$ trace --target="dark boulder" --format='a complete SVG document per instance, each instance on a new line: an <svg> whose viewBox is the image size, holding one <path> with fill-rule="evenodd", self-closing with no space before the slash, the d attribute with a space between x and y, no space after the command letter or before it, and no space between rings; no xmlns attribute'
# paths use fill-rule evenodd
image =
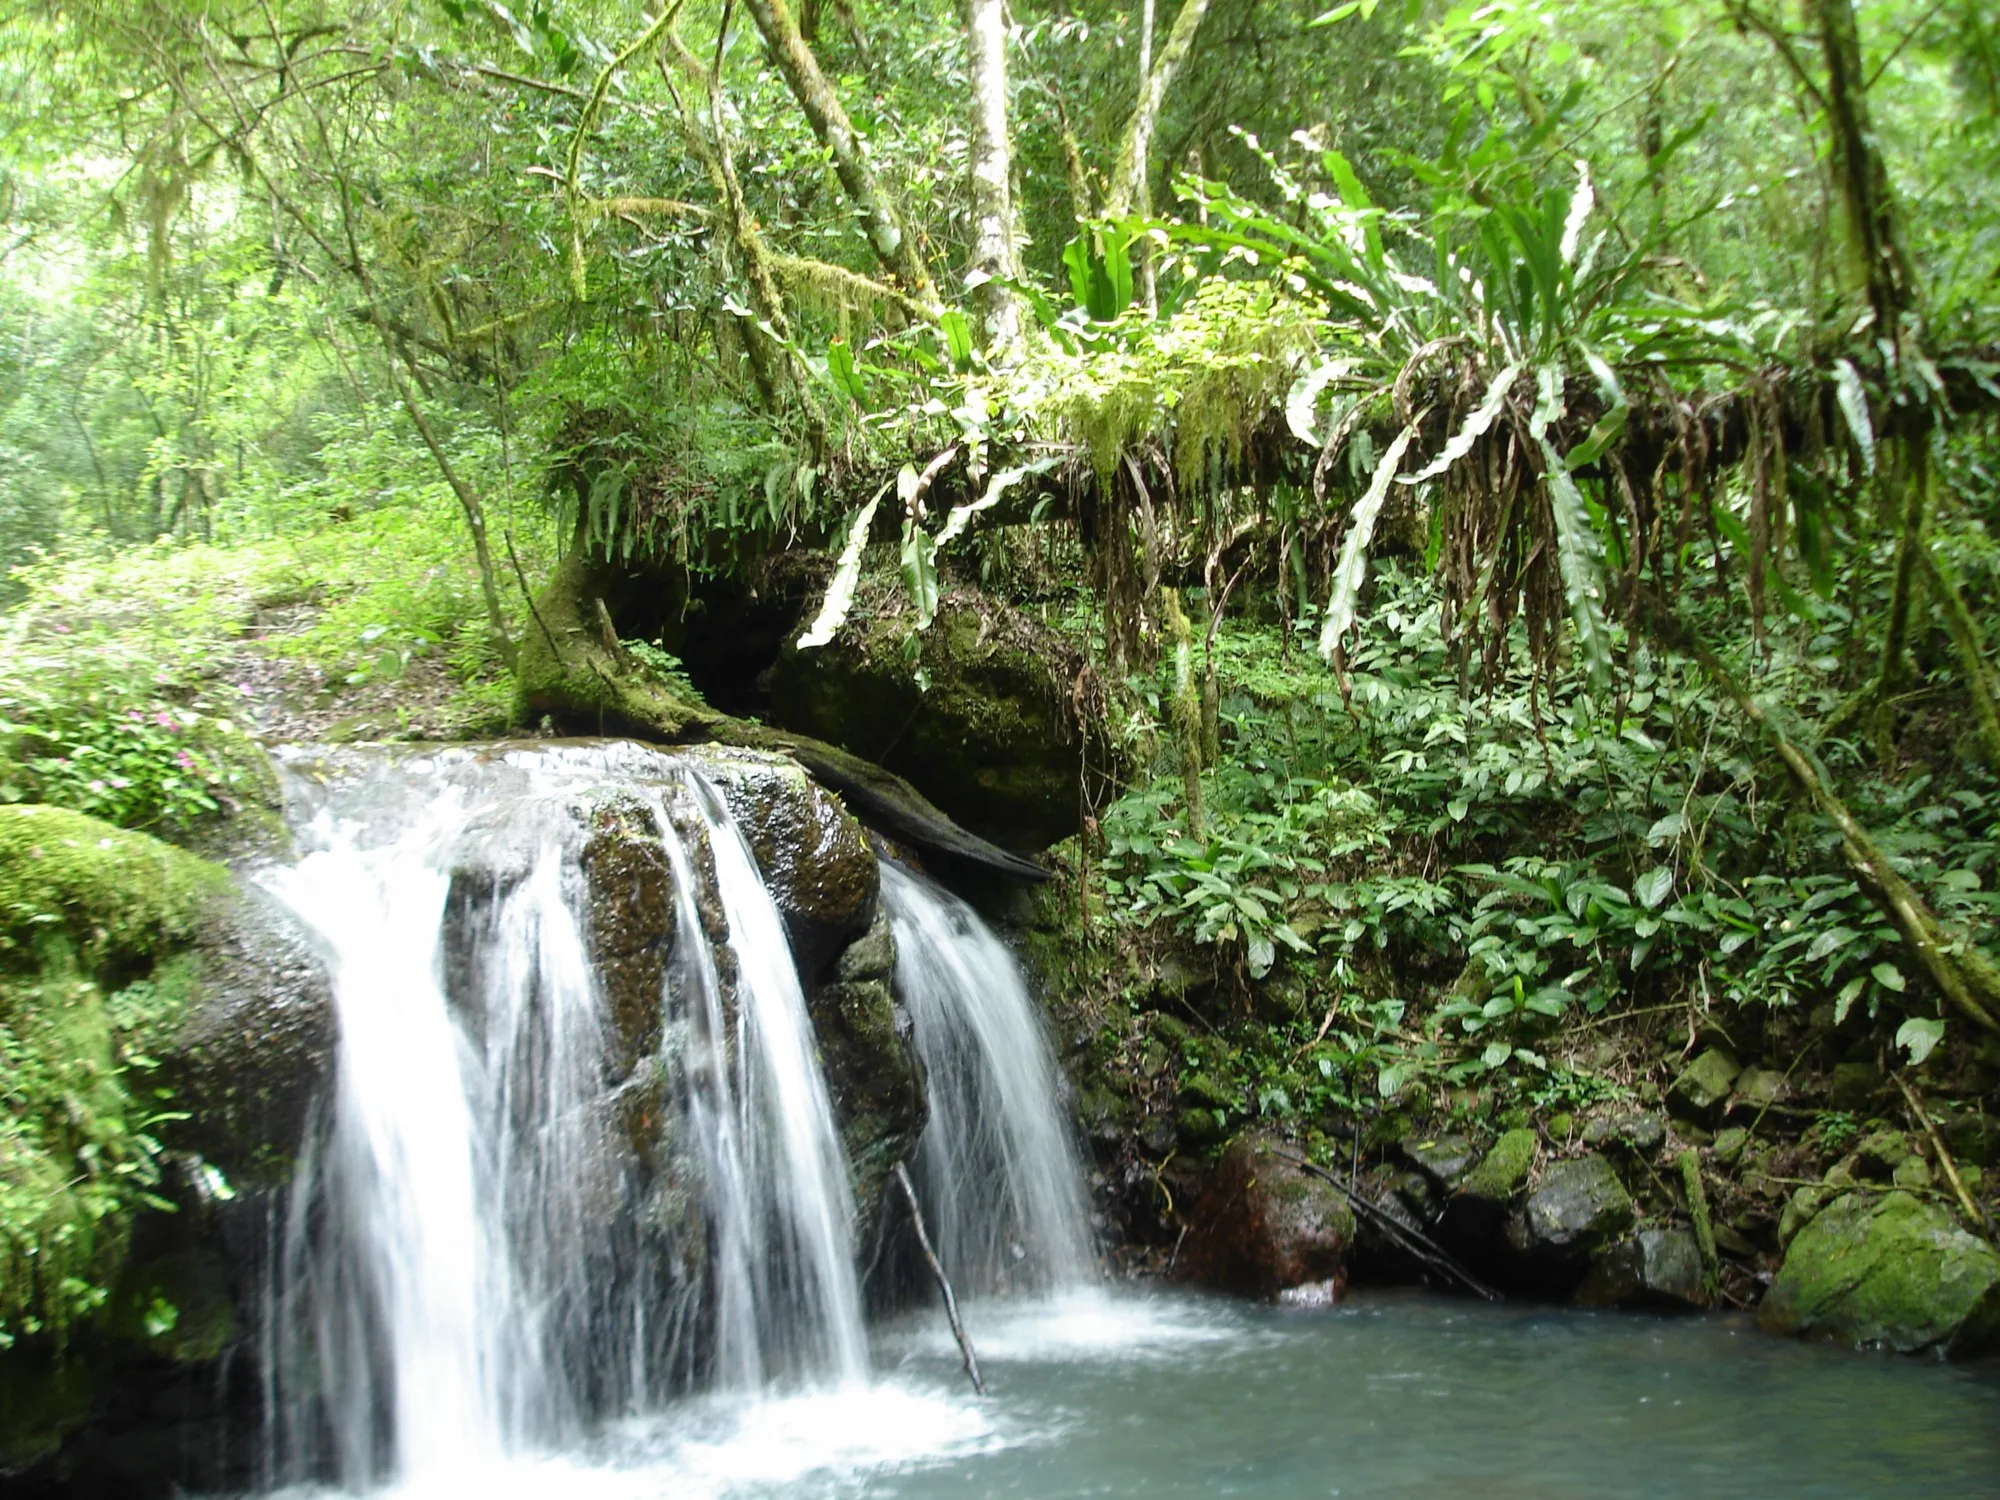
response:
<svg viewBox="0 0 2000 1500"><path fill-rule="evenodd" d="M1343 1284L1356 1230L1353 1212L1342 1193L1288 1161L1289 1149L1270 1137L1250 1134L1232 1141L1208 1175L1204 1188L1188 1215L1189 1230L1180 1263L1185 1279L1216 1290L1265 1298L1314 1283Z"/></svg>
<svg viewBox="0 0 2000 1500"><path fill-rule="evenodd" d="M836 1118L846 1151L857 1204L865 1219L876 1212L893 1166L912 1152L927 1117L924 1081L907 1014L896 1004L892 988L896 948L886 914L878 908L873 925L834 960L831 981L817 988L809 1002ZM865 1224L859 1242L869 1242Z"/></svg>
<svg viewBox="0 0 2000 1500"><path fill-rule="evenodd" d="M906 778L951 818L1007 848L1036 851L1077 832L1084 731L1079 728L1078 685L1088 668L1074 646L1057 632L976 590L958 588L947 595L914 660L905 655L906 627L896 619L854 619L825 646L803 649L789 641L770 672L772 717L782 727L832 743Z"/></svg>
<svg viewBox="0 0 2000 1500"><path fill-rule="evenodd" d="M1692 1231L1677 1228L1649 1228L1606 1247L1597 1255L1576 1294L1576 1302L1587 1307L1643 1306L1690 1309L1710 1305L1699 1246Z"/></svg>
<svg viewBox="0 0 2000 1500"><path fill-rule="evenodd" d="M722 792L784 920L800 975L809 985L820 980L837 954L867 931L875 914L880 877L876 858L856 818L794 762L782 756L750 750L704 747L686 753Z"/></svg>

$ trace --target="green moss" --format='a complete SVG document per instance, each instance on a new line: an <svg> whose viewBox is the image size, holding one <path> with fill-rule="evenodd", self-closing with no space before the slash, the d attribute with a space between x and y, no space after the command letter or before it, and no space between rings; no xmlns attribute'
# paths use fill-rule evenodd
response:
<svg viewBox="0 0 2000 1500"><path fill-rule="evenodd" d="M159 1179L150 1113L128 1089L129 1068L143 1067L143 1046L167 1033L198 983L194 969L169 957L174 947L194 940L231 889L227 871L147 836L122 831L86 815L40 806L0 807L0 1343L24 1334L47 1333L60 1342L71 1322L96 1310L124 1255L130 1218ZM111 996L103 986L143 974Z"/></svg>
<svg viewBox="0 0 2000 1500"><path fill-rule="evenodd" d="M1461 1186L1460 1192L1466 1196L1493 1201L1506 1201L1525 1183L1538 1147L1537 1137L1531 1129L1516 1129L1505 1132Z"/></svg>
<svg viewBox="0 0 2000 1500"><path fill-rule="evenodd" d="M719 716L680 691L658 680L621 650L613 650L598 616L599 599L588 563L579 551L560 563L535 601L534 614L519 643L515 673L518 687L514 717L525 723L547 715L569 724L670 742L706 736Z"/></svg>
<svg viewBox="0 0 2000 1500"><path fill-rule="evenodd" d="M1818 1334L1860 1344L1880 1344L1904 1351L1938 1347L1955 1354L1976 1354L2000 1342L2000 1255L1938 1209L1903 1191L1878 1195L1850 1192L1827 1206L1793 1239L1779 1274L1759 1311L1759 1324L1774 1332Z"/></svg>
<svg viewBox="0 0 2000 1500"><path fill-rule="evenodd" d="M146 958L191 938L230 883L227 871L149 836L123 831L92 817L50 806L0 806L0 964L30 956L44 935L66 932L88 967Z"/></svg>

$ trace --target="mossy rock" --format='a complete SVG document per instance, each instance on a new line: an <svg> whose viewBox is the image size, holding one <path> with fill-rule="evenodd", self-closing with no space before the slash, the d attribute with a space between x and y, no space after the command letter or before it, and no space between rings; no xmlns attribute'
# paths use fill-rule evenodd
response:
<svg viewBox="0 0 2000 1500"><path fill-rule="evenodd" d="M830 742L904 777L958 823L1010 849L1039 850L1067 837L1078 829L1079 732L1073 692L1083 662L1069 641L1026 616L969 588L948 595L913 661L905 656L906 623L888 617L852 622L825 646L805 650L788 643L770 672L772 716L784 728Z"/></svg>
<svg viewBox="0 0 2000 1500"><path fill-rule="evenodd" d="M29 962L37 945L51 933L67 933L86 967L136 964L194 937L233 885L227 870L147 835L125 831L84 814L42 805L0 806L0 963Z"/></svg>
<svg viewBox="0 0 2000 1500"><path fill-rule="evenodd" d="M60 1342L72 1317L90 1308L92 1287L109 1287L123 1262L131 1220L146 1194L156 1192L160 1158L150 1140L207 1157L231 1177L283 1181L333 1046L330 1000L316 959L289 918L268 899L238 888L226 870L158 840L59 808L0 807L0 1023L7 1045L8 1101L0 1126L0 1316L15 1332L40 1330Z"/></svg>
<svg viewBox="0 0 2000 1500"><path fill-rule="evenodd" d="M1472 1172L1464 1178L1458 1189L1459 1196L1491 1203L1502 1203L1511 1198L1526 1182L1538 1149L1538 1138L1533 1130L1522 1128L1505 1132Z"/></svg>
<svg viewBox="0 0 2000 1500"><path fill-rule="evenodd" d="M1336 1187L1299 1169L1285 1144L1266 1135L1246 1135L1233 1141L1218 1160L1188 1215L1188 1230L1181 1268L1187 1279L1216 1290L1269 1297L1305 1284L1343 1283L1357 1230L1353 1210Z"/></svg>
<svg viewBox="0 0 2000 1500"><path fill-rule="evenodd" d="M1885 1193L1849 1192L1826 1206L1793 1238L1779 1273L1758 1311L1759 1325L1771 1332L1813 1335L1908 1352L1935 1349L1954 1355L1979 1354L2000 1345L2000 1255L1938 1208L1903 1191Z"/></svg>
<svg viewBox="0 0 2000 1500"><path fill-rule="evenodd" d="M720 717L694 696L650 673L618 645L600 601L610 584L582 549L572 549L534 599L531 619L519 642L515 674L518 687L516 719L527 724L547 716L566 728L600 734L630 734L648 740L675 742L706 738Z"/></svg>

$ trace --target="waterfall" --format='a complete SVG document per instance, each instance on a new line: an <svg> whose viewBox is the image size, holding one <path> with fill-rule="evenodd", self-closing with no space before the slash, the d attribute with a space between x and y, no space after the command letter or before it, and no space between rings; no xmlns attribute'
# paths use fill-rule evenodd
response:
<svg viewBox="0 0 2000 1500"><path fill-rule="evenodd" d="M896 990L911 1015L915 1039L927 1074L930 1116L918 1150L917 1175L941 1261L958 1286L972 1290L1060 1292L1094 1283L1097 1273L1081 1167L1058 1094L1058 1077L1042 1020L1019 967L1003 943L967 904L895 863L882 862L883 896L896 941Z"/></svg>
<svg viewBox="0 0 2000 1500"><path fill-rule="evenodd" d="M487 757L461 752L414 760L330 787L296 773L288 792L316 809L300 838L311 852L269 883L315 934L329 961L339 1025L338 1078L328 1132L301 1157L272 1298L274 1481L332 1473L350 1487L389 1478L451 1491L505 1456L574 1443L593 1419L639 1409L693 1378L742 1389L767 1383L848 1384L866 1375L847 1172L782 921L722 797L694 768L634 747L561 747ZM671 894L671 952L659 994L659 1046L639 1060L624 1059L589 944L585 862L594 809L643 813Z"/></svg>

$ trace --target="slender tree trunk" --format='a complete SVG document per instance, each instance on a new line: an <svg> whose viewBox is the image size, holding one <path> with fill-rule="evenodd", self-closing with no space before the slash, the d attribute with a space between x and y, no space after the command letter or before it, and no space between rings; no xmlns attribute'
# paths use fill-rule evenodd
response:
<svg viewBox="0 0 2000 1500"><path fill-rule="evenodd" d="M1944 612L1972 704L1982 749L1990 768L2000 771L2000 706L1997 707L1993 672L1987 660L1983 633L1946 563L1927 546L1917 549L1931 588Z"/></svg>
<svg viewBox="0 0 2000 1500"><path fill-rule="evenodd" d="M971 189L975 231L972 271L985 278L973 294L989 353L1003 354L1018 342L1021 327L1018 302L1009 284L1019 273L1011 182L1011 152L1007 87L1005 0L969 0L968 35L973 98L971 129Z"/></svg>
<svg viewBox="0 0 2000 1500"><path fill-rule="evenodd" d="M700 161L727 218L728 242L739 259L761 327L745 328L743 335L753 379L768 411L778 411L787 381L787 368L779 341L789 339L790 331L768 248L745 202L724 127L717 71L702 64L673 27L666 32L666 45L676 63L694 86L701 88L707 116L681 100L663 55L660 66L677 104L689 146Z"/></svg>
<svg viewBox="0 0 2000 1500"><path fill-rule="evenodd" d="M919 300L932 305L936 298L921 256L868 160L864 144L800 30L787 0L744 0L749 11L770 48L789 87L821 143L832 153L835 172L861 218L863 229L880 262Z"/></svg>
<svg viewBox="0 0 2000 1500"><path fill-rule="evenodd" d="M1866 74L1853 0L1813 0L1827 75L1826 111L1832 135L1832 167L1843 211L1852 279L1863 289L1876 318L1876 335L1901 342L1903 317L1914 305L1910 272L1902 246L1893 189L1870 122L1866 91Z"/></svg>
<svg viewBox="0 0 2000 1500"><path fill-rule="evenodd" d="M1149 210L1148 174L1150 145L1166 94L1190 51L1210 0L1183 0L1171 30L1159 54L1141 81L1139 96L1124 132L1105 207L1108 216L1117 217Z"/></svg>

